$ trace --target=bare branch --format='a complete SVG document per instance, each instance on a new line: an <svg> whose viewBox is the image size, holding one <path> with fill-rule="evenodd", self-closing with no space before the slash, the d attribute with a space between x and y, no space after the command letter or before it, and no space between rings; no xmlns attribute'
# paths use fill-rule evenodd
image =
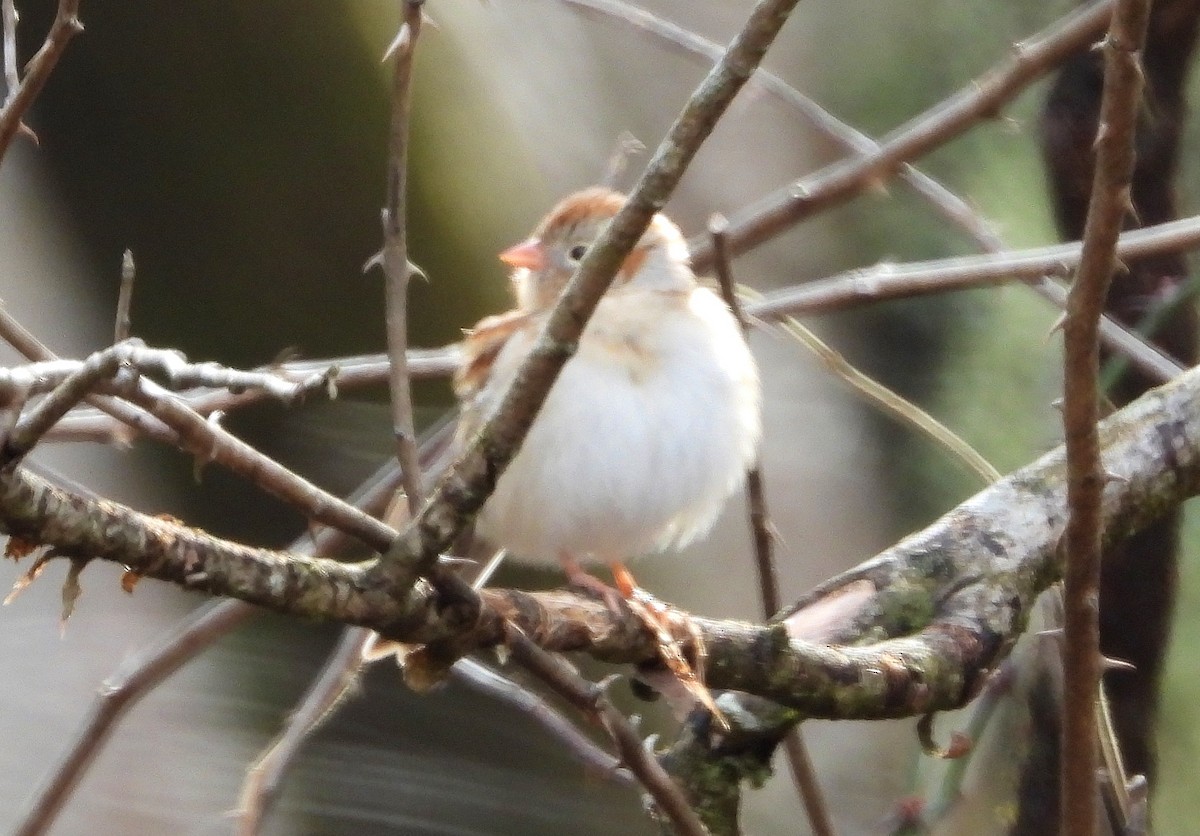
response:
<svg viewBox="0 0 1200 836"><path fill-rule="evenodd" d="M1096 138L1096 163L1079 267L1069 295L1064 331L1064 393L1063 422L1066 441L1069 516L1064 539L1066 561L1064 600L1064 693L1061 827L1064 836L1093 836L1096 826L1097 725L1095 712L1102 673L1099 628L1099 592L1102 534L1102 496L1107 479L1097 430L1099 354L1097 323L1103 313L1109 285L1118 266L1116 245L1119 233L1133 206L1130 200L1137 112L1143 81L1139 54L1145 40L1150 4L1147 0L1118 0L1105 43L1105 76L1100 121Z"/></svg>
<svg viewBox="0 0 1200 836"><path fill-rule="evenodd" d="M878 152L841 161L797 181L731 217L728 243L732 254L743 253L817 212L859 193L865 186L892 177L902 164L917 159L959 135L979 121L994 116L1021 91L1057 65L1066 56L1086 47L1101 34L1111 15L1114 0L1098 0L1056 22L1034 38L1017 46L1013 56L952 96L882 138ZM692 250L696 269L707 269L712 263L712 250L703 240Z"/></svg>
<svg viewBox="0 0 1200 836"><path fill-rule="evenodd" d="M25 77L15 91L10 89L8 97L0 114L0 162L4 158L13 138L23 127L23 118L43 88L70 40L84 29L78 18L79 0L59 0L56 17L43 44L27 65Z"/></svg>
<svg viewBox="0 0 1200 836"><path fill-rule="evenodd" d="M125 340L130 336L132 295L136 271L134 259L131 250L127 249L123 252L114 334L114 343L119 343Z"/></svg>
<svg viewBox="0 0 1200 836"><path fill-rule="evenodd" d="M422 23L422 2L418 0L403 0L403 21L399 34L390 52L394 57L392 105L387 178L387 205L383 213L383 235L382 264L386 279L386 320L390 367L389 377L393 430L410 513L415 515L423 499L419 469L411 385L407 359L408 339L408 317L407 290L413 271L407 248L407 169L413 61Z"/></svg>
<svg viewBox="0 0 1200 836"><path fill-rule="evenodd" d="M602 685L589 684L563 659L545 653L514 624L510 622L505 625L505 638L514 660L530 671L557 693L602 726L616 744L622 760L654 800L661 815L669 820L675 833L691 836L706 836L709 832L681 790L650 751L629 722L610 702Z"/></svg>
<svg viewBox="0 0 1200 836"><path fill-rule="evenodd" d="M797 608L855 583L870 582L877 592L858 617L828 637L833 642L855 641L867 633L899 637L858 648L811 644L788 636L788 618L761 626L693 617L708 650L707 681L711 688L743 690L794 707L809 716L833 718L896 717L956 707L965 702L1020 629L1036 595L1060 576L1056 545L1064 530L1066 479L1061 447L974 497L930 527L869 562L817 588ZM226 543L200 531L136 513L115 503L73 496L20 469L0 478L0 518L10 534L54 546L65 553L117 561L142 574L213 594L228 595L291 614L366 626L396 640L418 643L453 640L459 648L484 647L504 640L503 622L510 619L537 644L549 650L584 651L607 661L637 663L657 658L657 643L639 620L615 616L604 603L563 592L532 593L487 589L477 618L467 618L461 607L440 600L423 584L404 597L366 581L370 564L348 564ZM1106 541L1117 541L1200 489L1200 416L1193 406L1200 393L1200 371L1191 371L1104 421L1101 430L1107 468L1123 478L1107 484L1102 508Z"/></svg>

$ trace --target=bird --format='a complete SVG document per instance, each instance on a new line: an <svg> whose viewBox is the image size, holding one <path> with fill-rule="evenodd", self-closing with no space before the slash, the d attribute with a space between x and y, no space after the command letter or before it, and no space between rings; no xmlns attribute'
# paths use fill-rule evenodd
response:
<svg viewBox="0 0 1200 836"><path fill-rule="evenodd" d="M760 381L757 367L738 322L722 298L700 282L690 267L687 243L676 224L658 212L619 269L548 394L527 435L476 518L476 535L523 563L561 566L572 585L613 592L583 567L609 563L616 578L630 577L623 563L630 558L682 548L704 536L757 457L762 430ZM541 220L528 238L498 254L510 268L515 308L484 319L467 332L454 387L461 403L460 436L465 443L495 413L555 304L582 258L628 198L605 187L592 187L567 195Z"/></svg>

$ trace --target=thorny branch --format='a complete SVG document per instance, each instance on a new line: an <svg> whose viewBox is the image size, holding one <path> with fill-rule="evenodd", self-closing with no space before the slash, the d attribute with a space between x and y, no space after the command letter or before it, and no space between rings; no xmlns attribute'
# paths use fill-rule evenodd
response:
<svg viewBox="0 0 1200 836"><path fill-rule="evenodd" d="M806 217L860 192L867 183L888 179L903 163L920 158L927 151L964 132L982 118L995 115L1026 86L1052 69L1065 57L1087 46L1102 32L1111 15L1114 0L1097 0L1049 27L1031 41L1020 44L1009 61L881 139L876 152L842 161L797 181L730 217L729 244L731 253L736 255L777 235ZM703 240L693 248L693 260L698 270L711 265L712 250Z"/></svg>
<svg viewBox="0 0 1200 836"><path fill-rule="evenodd" d="M764 626L694 617L708 650L707 681L712 688L742 690L780 702L813 717L836 719L897 717L958 707L1020 630L1037 594L1060 576L1056 546L1066 524L1066 476L1061 447L982 492L889 551L817 588L783 617ZM71 495L20 469L0 481L0 515L12 536L51 545L68 555L84 555L127 564L137 573L213 594L231 596L294 615L362 625L404 642L426 643L453 638L460 648L491 646L503 640L503 621L510 620L541 647L556 651L583 651L608 662L637 663L656 658L655 642L638 621L614 615L604 603L565 592L526 593L513 590L486 589L480 618L464 627L458 610L440 605L430 588L420 584L402 598L364 582L371 563L347 564L225 542L199 531L141 515L114 502ZM1106 543L1128 535L1200 488L1200 417L1192 407L1200 392L1200 371L1190 371L1178 380L1152 392L1103 422L1100 431L1108 469L1123 477L1106 485L1102 510ZM849 585L866 581L876 590L867 607L828 638L833 642L876 641L859 647L816 645L788 637L790 614Z"/></svg>
<svg viewBox="0 0 1200 836"><path fill-rule="evenodd" d="M1064 541L1066 563L1064 591L1064 693L1061 827L1064 836L1093 836L1096 825L1097 724L1094 708L1099 698L1101 663L1099 627L1099 592L1102 534L1102 496L1107 478L1097 429L1099 356L1097 324L1104 311L1109 284L1117 267L1116 242L1131 207L1130 187L1134 166L1134 139L1143 81L1139 54L1145 40L1150 4L1148 0L1119 0L1103 48L1105 52L1104 90L1096 146L1096 162L1079 268L1069 295L1064 328L1064 390L1063 421L1066 443L1069 515Z"/></svg>
<svg viewBox="0 0 1200 836"><path fill-rule="evenodd" d="M887 711L901 710L908 711L916 704L930 702L937 705L947 705L969 693L969 688L927 690L914 684L930 672L945 673L942 662L947 661L935 655L922 655L925 650L948 649L947 658L962 664L961 668L949 667L951 678L969 669L971 665L988 665L988 659L1003 651L998 649L1003 643L992 641L998 636L1019 628L1028 602L1023 599L1036 590L1045 579L1055 574L1054 557L1044 547L1035 557L1027 559L1033 563L1024 563L1009 576L1001 577L1002 583L1013 582L1022 589L1020 599L993 622L990 615L971 624L965 635L967 639L974 640L982 636L987 640L978 640L974 649L965 650L957 641L965 636L961 631L961 620L950 625L945 618L947 612L958 612L957 607L963 602L958 599L963 591L972 587L961 587L952 595L943 596L950 587L944 587L931 576L925 578L931 595L929 600L937 603L929 608L934 617L926 626L926 630L919 635L919 640L926 643L915 648L905 645L890 646L882 650L875 648L881 655L851 656L841 657L821 655L815 648L804 646L803 642L789 641L785 635L780 646L779 624L772 628L751 628L747 625L728 625L718 628L714 622L700 622L719 644L719 635L723 630L731 640L726 644L736 646L741 642L743 654L749 648L770 648L769 660L774 660L774 651L779 644L779 657L796 663L803 676L808 676L803 665L812 664L818 673L813 675L818 681L822 672L829 677L828 683L838 683L837 679L831 672L837 670L844 676L847 672L868 670L856 666L860 664L873 664L882 660L888 663L885 667L875 669L885 681L887 696L894 697L893 687L899 685L905 696L912 698L912 703L904 703L900 709L890 702ZM371 564L348 568L344 577L323 561L310 561L308 566L301 565L299 574L287 575L291 579L300 579L299 583L293 588L289 586L287 594L300 593L300 599L290 599L286 602L278 601L274 604L286 611L316 613L321 610L310 601L293 609L295 604L307 594L320 595L320 586L313 577L301 578L306 570L317 570L316 575L328 570L330 574L324 579L332 585L338 586L335 597L347 595L349 600L363 598L349 607L362 619L356 622L378 627L395 635L404 635L411 628L417 636L423 629L436 638L439 630L445 631L440 635L451 634L460 629L462 624L454 624L453 614L442 620L433 619L428 613L422 614L421 607L429 607L432 596L428 589L419 585L406 600L386 602L378 596L377 579L369 576ZM503 624L503 618L511 618L524 629L540 625L549 629L548 633L530 633L545 639L546 646L558 649L565 648L579 640L578 636L568 639L565 624L569 619L561 618L562 613L579 611L591 632L582 647L604 658L636 660L639 652L646 654L646 636L638 637L634 629L626 625L628 646L616 652L604 640L596 641L596 636L611 636L610 631L621 632L619 624L610 624L616 619L611 613L595 611L595 607L589 608L590 603L567 596L557 600L550 596L526 596L519 593L497 591L486 596L483 616L472 630L482 635L490 628L495 632L497 624ZM176 556L164 551L153 561L138 564L148 570L146 574L173 580L199 588L220 591L228 578L223 574L226 569L237 569L272 564L273 560L267 553L247 549L239 552L223 567L209 565L205 548L216 547L216 540L188 541L184 539L190 550L187 559L191 565L182 568L172 564ZM888 617L888 604L898 603L887 599L893 582L903 573L904 562L899 555L882 557L840 579L836 579L823 587L826 592L837 588L840 584L870 578L878 585L877 611L862 617L855 628L865 635L869 625L874 624L878 629L875 635L897 636L920 624L895 622ZM1155 502L1170 502L1195 489L1196 476L1192 471L1194 464L1190 461L1194 456L1189 445L1195 437L1190 428L1184 429L1182 419L1170 418L1169 430L1158 429L1158 440L1168 446L1167 464L1161 468L1163 473L1169 472L1178 477L1177 481L1164 487L1165 494L1154 494ZM50 517L40 522L15 509L20 506L19 500L36 494L42 498L53 497L59 508L76 504L71 500L53 496L54 492L44 493L35 480L31 482L24 472L19 471L0 484L0 516L11 519L17 531L28 525L28 532L36 531L45 536L49 532L42 526ZM614 222L614 237L619 239L623 233L632 242L640 231L638 214L644 212L647 220L657 201L664 200L668 185L659 195L649 196L635 195L635 201L645 201L645 205L638 205L624 220L624 233ZM552 382L554 363L561 364L569 354L571 340L569 323L557 332L561 340L558 344L544 340L547 356L543 367L549 369L549 378L542 391ZM1120 499L1116 510L1111 511L1114 519L1130 524L1142 518L1132 509L1132 504L1145 499L1146 495L1139 495L1140 499ZM115 505L101 502L96 507L114 515L109 521L143 524L147 521ZM587 269L583 269L572 287L595 284L586 291L598 298L603 291L604 279L590 279ZM577 298L584 300L572 312L565 304L558 309L564 324L573 315L585 320L588 296L584 294ZM490 466L503 461L503 456L488 457L495 448L485 449L496 440L486 439L478 446L483 460ZM245 577L247 583L238 590L251 596L260 595L260 603L271 604L254 585L255 577ZM1044 479L1049 483L1054 483L1053 498L1043 497L1051 502L1058 499L1058 477L1044 474L1035 477L1035 481ZM620 259L620 254L613 250L603 256L597 255L589 261L599 264L605 257L614 264ZM156 536L164 537L172 528L168 523L167 528L146 532L147 540L154 540ZM483 500L476 497L469 500L468 504L453 510L458 515L470 513L469 502L476 502L475 508ZM739 680L736 665L720 674L731 682ZM487 478L473 486L468 482L460 482L457 487L476 488L481 484L486 498ZM1053 512L1047 512L1051 529L1059 523ZM879 177L888 166L884 163L878 171L865 176ZM529 391L536 393L540 384L536 382L527 387ZM881 683L867 683L860 680L855 684L861 688ZM90 546L80 546L80 552L90 554ZM1170 413L1168 409L1156 417L1165 419ZM427 569L430 558L426 553L422 558ZM756 679L747 673L745 681L753 683ZM1085 18L1090 11L1094 15L1096 6L1082 13ZM907 676L916 677L907 685L903 685ZM289 562L290 556L280 556L280 562ZM115 560L111 552L100 555ZM366 606L354 610L354 606L367 602ZM855 630L847 629L847 637L851 637ZM639 646L642 650L635 652L628 649ZM997 612L1003 613L1005 607L996 607ZM604 270L596 269L593 275L599 275ZM860 649L869 654L872 647ZM956 656L953 647L963 651ZM969 680L971 676L965 676L960 684ZM1006 625L1002 630L996 627L1001 623ZM512 434L519 438L519 428ZM839 710L835 699L833 711ZM480 642L499 640L494 637ZM535 410L536 406L528 406L529 411ZM1032 579L1024 575L1032 572ZM521 614L529 617L522 621ZM499 446L507 439L501 438ZM710 650L717 645L710 643ZM983 539L985 547L989 540ZM940 624L939 631L933 628ZM377 605L384 609L377 611ZM750 632L743 632L743 626ZM998 531L1008 531L1002 527ZM550 332L554 333L553 323ZM1131 505L1120 505L1127 502ZM507 440L512 441L512 435Z"/></svg>
<svg viewBox="0 0 1200 836"><path fill-rule="evenodd" d="M11 90L0 113L0 163L5 156L14 136L23 129L23 118L43 88L71 39L84 30L78 16L80 0L60 0L55 19L43 44L28 64L26 75L15 91Z"/></svg>

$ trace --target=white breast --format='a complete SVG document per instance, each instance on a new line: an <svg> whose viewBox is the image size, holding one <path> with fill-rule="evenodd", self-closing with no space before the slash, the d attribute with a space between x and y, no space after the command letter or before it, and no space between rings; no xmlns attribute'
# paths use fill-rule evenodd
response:
<svg viewBox="0 0 1200 836"><path fill-rule="evenodd" d="M479 534L528 561L551 561L563 554L592 559L623 559L651 551L682 546L705 533L755 457L760 434L759 385L755 365L736 324L723 302L705 288L671 294L628 288L604 298L590 323L576 356L566 364L523 445L479 516ZM485 395L492 401L509 382L532 343L531 333L512 339L499 356Z"/></svg>

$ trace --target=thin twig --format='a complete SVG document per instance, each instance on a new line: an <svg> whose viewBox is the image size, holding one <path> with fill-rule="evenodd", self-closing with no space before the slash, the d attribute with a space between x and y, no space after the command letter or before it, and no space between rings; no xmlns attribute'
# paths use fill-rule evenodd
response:
<svg viewBox="0 0 1200 836"><path fill-rule="evenodd" d="M347 628L343 633L336 648L326 660L320 673L291 714L282 731L261 756L257 758L246 774L237 807L237 820L235 832L239 836L253 836L259 833L295 757L313 732L335 709L357 683L364 645L372 633L362 628Z"/></svg>
<svg viewBox="0 0 1200 836"><path fill-rule="evenodd" d="M77 732L75 739L35 792L32 802L20 817L14 836L39 836L49 832L58 814L124 714L142 697L216 641L262 611L236 599L209 602L177 628L166 635L156 644L133 657L101 685L87 717Z"/></svg>
<svg viewBox="0 0 1200 836"><path fill-rule="evenodd" d="M770 522L759 459L746 473L746 491L749 521L754 547L760 591L760 597L764 618L769 619L782 609L782 600L774 551L775 533ZM803 737L802 729L798 723L786 734L785 751L797 791L801 798L813 832L817 836L831 836L835 833L832 820ZM748 337L751 325L738 297L726 240L727 222L720 214L711 217L708 225L715 257L714 266L724 299L741 327L744 336Z"/></svg>
<svg viewBox="0 0 1200 836"><path fill-rule="evenodd" d="M562 658L545 653L514 624L506 622L505 639L514 660L535 675L552 690L602 726L614 742L624 763L654 800L660 811L671 823L675 833L690 836L707 836L708 831L678 785L672 780L629 722L610 702L602 686L587 682Z"/></svg>
<svg viewBox="0 0 1200 836"><path fill-rule="evenodd" d="M100 395L88 396L88 402L139 434L165 443L178 444L178 437L171 429L142 410L119 399ZM60 359L11 315L7 309L0 305L0 338L6 342L27 359L42 362Z"/></svg>
<svg viewBox="0 0 1200 836"><path fill-rule="evenodd" d="M623 0L559 0L567 5L585 12L601 15L658 38L660 42L711 61L719 60L722 50L719 45L646 10L631 5ZM964 231L986 252L1000 253L1006 249L990 221L983 217L966 201L909 162L905 162L897 169L900 180L922 199L928 202L939 215ZM803 116L821 135L846 149L865 156L881 153L880 143L832 115L818 104L769 72L759 68L749 81ZM1106 347L1123 356L1127 356L1161 382L1170 378L1152 370L1164 368L1158 361L1162 354L1139 334L1132 333L1106 314L1101 323L1101 337ZM1027 287L1061 309L1065 307L1066 293L1047 277L1030 277Z"/></svg>
<svg viewBox="0 0 1200 836"><path fill-rule="evenodd" d="M70 40L84 29L78 18L79 0L59 0L55 19L43 44L27 65L25 76L15 91L11 90L3 108L0 112L0 162L4 158L13 138L23 127L23 118L43 88Z"/></svg>
<svg viewBox="0 0 1200 836"><path fill-rule="evenodd" d="M132 295L136 271L134 258L131 250L126 249L122 256L121 277L116 315L114 342L119 343L130 337Z"/></svg>
<svg viewBox="0 0 1200 836"><path fill-rule="evenodd" d="M593 775L626 787L635 787L639 784L630 771L622 766L622 762L599 746L541 697L488 667L471 659L460 659L449 672L451 679L514 709L531 718L545 730Z"/></svg>
<svg viewBox="0 0 1200 836"><path fill-rule="evenodd" d="M408 368L408 336L407 289L414 270L408 259L406 197L408 144L413 59L422 21L422 2L403 0L403 24L388 54L394 62L391 122L387 171L387 202L382 214L383 242L381 260L386 286L385 316L388 345L390 401L396 453L410 517L424 500L415 427L411 380ZM361 628L348 628L274 743L253 765L245 780L239 805L238 833L244 836L257 834L291 764L313 731L337 708L357 682L364 651L374 634ZM397 527L404 521L389 519L396 511L388 509L386 523Z"/></svg>
<svg viewBox="0 0 1200 836"><path fill-rule="evenodd" d="M382 214L383 232L382 264L386 279L386 325L390 366L389 378L391 410L397 457L402 470L410 515L415 515L423 500L417 450L411 382L408 366L408 286L414 271L409 259L407 243L407 169L412 92L413 59L421 28L423 3L419 0L402 0L403 22L390 54L394 56L391 121L387 170L387 204Z"/></svg>
<svg viewBox="0 0 1200 836"><path fill-rule="evenodd" d="M1031 40L1018 45L1012 57L924 113L918 115L880 140L879 152L843 160L795 182L739 212L730 219L729 242L731 253L737 255L771 238L813 214L859 193L864 187L892 176L902 164L916 159L956 137L981 120L995 116L1017 94L1060 63L1063 58L1089 45L1102 32L1111 15L1114 0L1098 0L1052 24ZM693 251L693 260L699 270L711 265L712 249L703 239Z"/></svg>
<svg viewBox="0 0 1200 836"><path fill-rule="evenodd" d="M1097 727L1095 710L1102 671L1098 611L1102 534L1101 501L1107 477L1101 457L1097 427L1099 355L1097 327L1117 263L1116 247L1119 233L1130 212L1137 111L1143 84L1140 56L1149 17L1150 0L1118 0L1103 47L1105 59L1104 85L1096 144L1096 162L1079 268L1069 295L1064 330L1064 387L1063 420L1067 452L1069 516L1064 541L1066 562L1064 592L1064 690L1061 824L1063 836L1093 836L1096 826Z"/></svg>
<svg viewBox="0 0 1200 836"><path fill-rule="evenodd" d="M6 102L14 96L20 84L17 49L17 28L19 21L19 16L15 4L15 0L3 0L0 10L2 10L3 38L3 70L6 83Z"/></svg>
<svg viewBox="0 0 1200 836"><path fill-rule="evenodd" d="M106 679L91 709L90 715L58 764L48 774L43 785L35 794L28 810L20 820L19 836L36 836L46 832L123 715L155 687L217 640L262 611L242 601L231 599L211 603L189 616L171 633L149 648L134 655L117 671ZM366 480L349 500L369 513L380 513L398 487L399 478L394 464L388 463ZM304 551L306 542L310 542L313 553L333 553L347 546L350 539L337 530L326 528L311 537L308 533L293 543L294 550Z"/></svg>

